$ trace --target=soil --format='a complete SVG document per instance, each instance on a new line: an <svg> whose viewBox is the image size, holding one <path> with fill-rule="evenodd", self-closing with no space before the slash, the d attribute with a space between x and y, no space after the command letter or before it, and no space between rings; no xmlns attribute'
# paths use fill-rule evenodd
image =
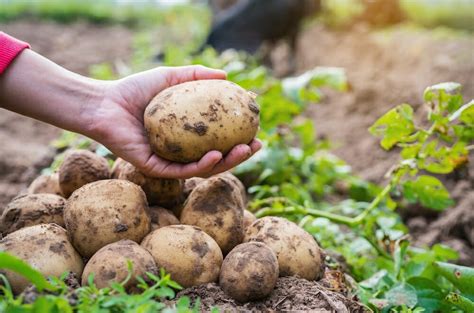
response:
<svg viewBox="0 0 474 313"><path fill-rule="evenodd" d="M339 293L332 291L318 282L314 281L310 281L295 277L280 277L277 282L275 288L269 296L263 300L245 303L239 303L227 296L217 284L213 283L192 287L184 290L178 293L177 298L181 296L187 296L193 301L200 297L201 301L201 310L208 312L214 307L218 307L219 311L228 312L292 312L296 311L301 312L365 312L364 307L357 302L346 297Z"/></svg>

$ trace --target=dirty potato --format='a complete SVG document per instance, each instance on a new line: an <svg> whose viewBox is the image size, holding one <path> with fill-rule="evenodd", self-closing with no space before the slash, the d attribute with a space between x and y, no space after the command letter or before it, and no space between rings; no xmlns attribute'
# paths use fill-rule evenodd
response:
<svg viewBox="0 0 474 313"><path fill-rule="evenodd" d="M47 223L56 223L64 228L63 212L66 201L63 197L53 194L48 194L28 194L19 196L13 199L6 207L0 217L0 232L5 235L24 227Z"/></svg>
<svg viewBox="0 0 474 313"><path fill-rule="evenodd" d="M243 224L243 213L244 209L241 194L236 186L227 179L218 176L214 176L200 183L191 193L187 200L181 213L180 220L182 224L194 225L199 227L213 238L219 245L224 254L228 253L235 246L242 242L244 233Z"/></svg>
<svg viewBox="0 0 474 313"><path fill-rule="evenodd" d="M244 232L245 231L246 231L252 223L256 221L257 219L254 214L247 210L244 210L243 221Z"/></svg>
<svg viewBox="0 0 474 313"><path fill-rule="evenodd" d="M62 192L60 188L59 181L59 173L54 173L50 175L40 175L29 185L28 189L28 193L32 194L43 193L55 194L61 196L62 196Z"/></svg>
<svg viewBox="0 0 474 313"><path fill-rule="evenodd" d="M124 160L120 158L117 158L114 162L111 171L111 178L116 179L120 178L119 177L120 172L124 165L128 163Z"/></svg>
<svg viewBox="0 0 474 313"><path fill-rule="evenodd" d="M219 280L219 284L224 292L239 302L246 302L261 299L269 295L275 287L279 274L279 268L278 261L275 254L269 247L262 243L258 242L248 242L236 246L225 258L222 265Z"/></svg>
<svg viewBox="0 0 474 313"><path fill-rule="evenodd" d="M151 224L152 230L153 230L166 226L180 224L180 222L176 216L170 211L164 208L157 206L150 206L149 211L151 219Z"/></svg>
<svg viewBox="0 0 474 313"><path fill-rule="evenodd" d="M257 220L246 230L244 242L255 241L264 243L274 251L277 257L279 264L280 276L290 276L297 275L308 280L314 280L318 278L321 272L322 259L319 246L311 235L294 223L279 217L271 217L267 216Z"/></svg>
<svg viewBox="0 0 474 313"><path fill-rule="evenodd" d="M82 273L83 267L83 262L81 257L68 240L66 230L55 224L41 224L23 228L12 233L0 240L0 251L4 251L21 259L40 272L45 276L54 276L58 277L65 272L74 272L79 278ZM29 281L19 274L6 270L1 270L6 276L12 287L15 294L21 293L30 283Z"/></svg>
<svg viewBox="0 0 474 313"><path fill-rule="evenodd" d="M111 179L113 180L103 180L88 184L75 191L68 200L64 212L64 219L67 230L73 244L83 257L89 257L106 245L124 239L129 239L139 243L150 230L150 218L147 212L148 207L145 195L139 186L127 181Z"/></svg>
<svg viewBox="0 0 474 313"><path fill-rule="evenodd" d="M132 262L132 267L133 271L131 277L123 287L129 292L140 291L136 286L138 282L136 278L138 276L146 279L146 272L157 275L158 271L154 259L148 251L135 242L130 240L120 240L120 241L106 245L95 253L85 266L82 277L82 285L87 285L90 274L94 274L94 283L99 288L103 288L109 286L114 282L121 283L126 279L129 273L128 268L128 261Z"/></svg>
<svg viewBox="0 0 474 313"><path fill-rule="evenodd" d="M183 181L178 179L169 179L149 177L143 174L134 166L127 162L121 167L120 173L118 178L121 179L127 180L136 184L142 188L146 195L149 204L154 204L166 207L172 207L182 200L181 199L183 188Z"/></svg>
<svg viewBox="0 0 474 313"><path fill-rule="evenodd" d="M203 155L212 150L217 150L225 154L231 150L235 145L250 143L257 133L259 125L259 109L254 99L255 96L234 83L223 80L201 80L179 84L162 91L150 102L145 111L144 118L144 123L152 150L159 156L168 160L184 163L198 161Z"/></svg>
<svg viewBox="0 0 474 313"><path fill-rule="evenodd" d="M151 253L154 258L158 268L164 268L171 276L171 278L185 288L193 286L217 281L223 258L221 250L215 241L201 229L197 227L186 225L172 225L160 228L152 232L145 237L141 245Z"/></svg>
<svg viewBox="0 0 474 313"><path fill-rule="evenodd" d="M223 177L229 180L236 185L236 186L241 194L244 204L248 203L247 202L247 192L245 187L243 183L234 175L230 172L225 172L218 174L218 176Z"/></svg>
<svg viewBox="0 0 474 313"><path fill-rule="evenodd" d="M62 193L67 198L77 189L86 184L96 181L110 178L110 172L107 160L104 158L96 154L86 150L69 150L66 154L64 159L59 169L59 182Z"/></svg>

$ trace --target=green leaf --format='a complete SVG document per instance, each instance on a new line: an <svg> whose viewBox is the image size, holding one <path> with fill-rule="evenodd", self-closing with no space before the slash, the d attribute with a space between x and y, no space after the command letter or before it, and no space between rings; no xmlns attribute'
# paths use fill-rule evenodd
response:
<svg viewBox="0 0 474 313"><path fill-rule="evenodd" d="M466 108L462 110L462 111L459 118L460 120L461 121L467 125L472 126L474 126L474 100L471 100L466 106Z"/></svg>
<svg viewBox="0 0 474 313"><path fill-rule="evenodd" d="M434 262L435 269L438 273L442 275L447 279L459 290L466 296L470 298L470 299L474 299L474 268L467 267L443 262Z"/></svg>
<svg viewBox="0 0 474 313"><path fill-rule="evenodd" d="M450 198L449 193L441 182L437 178L430 176L425 175L421 175L413 181L407 181L403 183L403 193L405 198L410 201L413 202L419 201L425 207L440 211L448 207L454 203L452 199Z"/></svg>
<svg viewBox="0 0 474 313"><path fill-rule="evenodd" d="M418 299L415 288L409 284L403 283L397 285L385 293L385 297L389 302L390 305L395 306L399 306L404 305L412 309L417 303Z"/></svg>
<svg viewBox="0 0 474 313"><path fill-rule="evenodd" d="M430 313L439 311L443 306L443 299L444 295L441 289L435 281L422 277L412 277L406 282L415 288L418 300L417 306L421 307L425 309L424 313Z"/></svg>
<svg viewBox="0 0 474 313"><path fill-rule="evenodd" d="M431 101L436 97L437 97L440 91L443 91L447 93L452 93L457 92L461 89L461 84L453 82L446 82L444 83L440 83L429 87L425 89L423 97L425 101Z"/></svg>
<svg viewBox="0 0 474 313"><path fill-rule="evenodd" d="M45 278L41 273L22 260L5 252L0 252L0 269L5 269L10 270L21 275L30 281L40 291L44 289L50 290L54 290L54 288Z"/></svg>
<svg viewBox="0 0 474 313"><path fill-rule="evenodd" d="M465 312L474 312L474 304L472 301L465 297L461 295L454 293L450 292L446 297L446 301L455 305Z"/></svg>
<svg viewBox="0 0 474 313"><path fill-rule="evenodd" d="M413 121L413 108L407 104L402 104L389 111L377 120L369 129L371 134L378 137L382 137L381 145L384 149L388 150L398 143L403 142L409 142L414 140L410 135L416 130Z"/></svg>

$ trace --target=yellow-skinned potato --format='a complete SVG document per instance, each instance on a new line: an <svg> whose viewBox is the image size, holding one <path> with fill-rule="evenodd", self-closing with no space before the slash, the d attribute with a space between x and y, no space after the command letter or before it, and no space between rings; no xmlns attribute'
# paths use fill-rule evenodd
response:
<svg viewBox="0 0 474 313"><path fill-rule="evenodd" d="M217 281L223 258L222 253L217 244L213 239L198 227L187 225L171 225L155 230L146 236L141 244L146 249L151 253L154 258L158 268L164 268L171 276L171 278L185 288L193 286Z"/></svg>
<svg viewBox="0 0 474 313"><path fill-rule="evenodd" d="M206 180L204 179L206 178L196 177L191 177L193 178L186 179L184 183L183 194L184 198L186 199L194 189L197 185Z"/></svg>
<svg viewBox="0 0 474 313"><path fill-rule="evenodd" d="M41 175L34 180L28 187L28 193L32 194L43 193L55 194L61 196L63 196L59 183L59 173L54 173L50 175Z"/></svg>
<svg viewBox="0 0 474 313"><path fill-rule="evenodd" d="M75 191L68 200L64 212L64 220L71 241L83 257L90 257L101 248L106 245L124 239L129 239L139 243L149 231L151 226L145 194L139 186L124 180L110 179L112 180L103 180L88 184Z"/></svg>
<svg viewBox="0 0 474 313"><path fill-rule="evenodd" d="M321 268L322 260L319 246L311 235L294 223L283 218L266 216L257 220L246 230L244 242L256 241L264 243L275 252L279 263L280 276L290 276L297 275L308 280L314 280L318 278L321 272Z"/></svg>
<svg viewBox="0 0 474 313"><path fill-rule="evenodd" d="M117 158L114 162L111 171L111 178L116 179L120 178L119 177L120 172L124 165L128 163L124 160L120 158Z"/></svg>
<svg viewBox="0 0 474 313"><path fill-rule="evenodd" d="M214 176L200 183L191 193L187 200L181 213L180 220L182 224L194 225L199 227L213 238L219 245L224 254L228 253L235 246L242 242L244 233L243 224L243 202L241 198L241 194L235 184L225 178L218 176Z"/></svg>
<svg viewBox="0 0 474 313"><path fill-rule="evenodd" d="M152 150L159 156L168 160L184 163L198 161L203 155L212 150L217 150L225 154L231 150L235 145L250 143L257 133L259 125L259 109L254 99L254 95L234 83L224 80L199 80L176 85L164 90L154 97L145 110L144 123Z"/></svg>
<svg viewBox="0 0 474 313"><path fill-rule="evenodd" d="M164 208L157 206L150 206L149 211L151 219L152 230L154 230L165 226L181 224L178 218L170 211Z"/></svg>
<svg viewBox="0 0 474 313"><path fill-rule="evenodd" d="M16 197L7 205L0 217L0 232L5 235L24 227L48 223L56 223L64 228L63 212L66 201L63 197L53 194L45 194L28 194Z"/></svg>
<svg viewBox="0 0 474 313"><path fill-rule="evenodd" d="M224 172L217 175L228 179L233 183L234 183L239 190L241 194L244 204L248 203L247 202L247 192L245 187L243 183L234 175L230 172Z"/></svg>
<svg viewBox="0 0 474 313"><path fill-rule="evenodd" d="M183 185L183 181L178 179L169 179L149 177L143 174L134 166L127 162L122 165L118 178L130 181L140 186L145 193L149 204L154 204L168 207L172 207L182 200Z"/></svg>
<svg viewBox="0 0 474 313"><path fill-rule="evenodd" d="M226 257L223 262L220 273L219 284L224 292L239 302L246 302L261 299L269 295L275 287L279 274L279 268L278 261L275 254L269 247L262 243L258 242L248 242L236 246Z"/></svg>
<svg viewBox="0 0 474 313"><path fill-rule="evenodd" d="M23 228L12 233L0 240L0 251L4 251L21 259L46 276L54 276L58 277L65 272L74 272L79 278L82 273L83 267L83 262L81 257L68 240L66 230L55 224L41 224ZM30 283L29 281L19 274L9 271L2 271L6 276L12 287L15 294L22 292Z"/></svg>
<svg viewBox="0 0 474 313"><path fill-rule="evenodd" d="M121 283L128 277L128 260L132 263L133 269L132 276L124 286L129 291L140 291L136 286L138 282L136 278L138 275L146 280L146 272L157 275L158 271L154 259L148 251L135 242L130 240L120 240L120 241L106 245L95 253L85 266L82 277L82 285L87 285L90 274L94 273L94 283L99 288L103 288L109 286L113 282Z"/></svg>
<svg viewBox="0 0 474 313"><path fill-rule="evenodd" d="M244 226L244 230L247 230L251 224L257 220L257 219L254 214L247 210L244 210L243 222Z"/></svg>
<svg viewBox="0 0 474 313"><path fill-rule="evenodd" d="M87 150L69 150L66 154L64 159L59 169L59 182L62 193L67 198L77 189L89 183L110 178L110 170L106 159L98 155Z"/></svg>

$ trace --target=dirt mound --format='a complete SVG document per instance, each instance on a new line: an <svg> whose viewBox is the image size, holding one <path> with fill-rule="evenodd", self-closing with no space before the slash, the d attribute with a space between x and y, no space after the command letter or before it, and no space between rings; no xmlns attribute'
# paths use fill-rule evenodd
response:
<svg viewBox="0 0 474 313"><path fill-rule="evenodd" d="M52 22L19 21L6 24L0 24L0 29L5 32L29 43L35 51L42 54L70 70L86 75L89 67L94 64L106 61L113 61L117 59L127 59L131 52L132 32L120 26L99 26L86 23L75 23L66 26ZM60 130L50 125L27 118L0 108L0 208L5 205L31 182L38 174L41 168L47 167L53 159L55 151L48 145L52 140L58 137Z"/></svg>
<svg viewBox="0 0 474 313"><path fill-rule="evenodd" d="M303 279L295 277L281 277L278 280L275 288L268 298L258 301L245 303L238 303L224 293L220 287L215 283L211 283L190 288L184 290L179 293L177 299L181 296L188 296L192 300L201 299L201 310L205 311L209 311L214 307L218 307L220 311L231 312L243 311L266 312L296 311L303 312L365 312L363 306L356 301L346 298L342 294L331 291L318 282Z"/></svg>

